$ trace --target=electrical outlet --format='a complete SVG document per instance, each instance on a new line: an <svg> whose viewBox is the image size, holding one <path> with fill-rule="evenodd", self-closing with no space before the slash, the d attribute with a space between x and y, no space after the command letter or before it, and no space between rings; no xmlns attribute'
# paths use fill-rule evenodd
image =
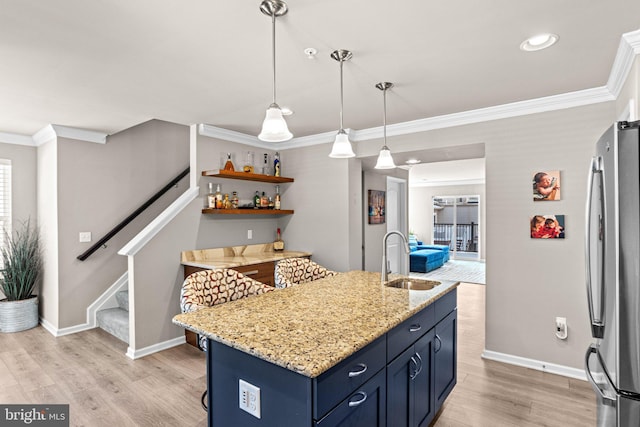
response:
<svg viewBox="0 0 640 427"><path fill-rule="evenodd" d="M261 418L261 409L260 388L240 379L239 382L239 408L259 419Z"/></svg>
<svg viewBox="0 0 640 427"><path fill-rule="evenodd" d="M248 230L247 231L247 239L251 240L253 238L252 234L252 230L250 229Z"/></svg>
<svg viewBox="0 0 640 427"><path fill-rule="evenodd" d="M90 242L91 242L91 232L80 232L79 235L79 242L83 243Z"/></svg>
<svg viewBox="0 0 640 427"><path fill-rule="evenodd" d="M556 325L556 329L555 333L557 337L558 338L563 340L567 339L568 334L567 323L566 318L562 317L556 317L555 321Z"/></svg>

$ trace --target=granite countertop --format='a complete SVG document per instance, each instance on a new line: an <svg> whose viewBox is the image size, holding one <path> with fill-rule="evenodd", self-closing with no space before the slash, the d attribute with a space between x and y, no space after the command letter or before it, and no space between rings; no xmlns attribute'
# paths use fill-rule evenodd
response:
<svg viewBox="0 0 640 427"><path fill-rule="evenodd" d="M284 250L285 251L274 251L272 242L264 244L248 245L220 248L204 249L187 251L181 252L181 263L184 265L207 269L222 268L230 268L255 264L297 257L310 257L312 254L308 252Z"/></svg>
<svg viewBox="0 0 640 427"><path fill-rule="evenodd" d="M198 311L174 316L174 323L219 342L308 377L314 378L381 336L397 325L456 287L458 282L442 281L442 284L429 291L412 291L381 286L379 273L352 271L323 279L219 305ZM391 275L390 279L400 276Z"/></svg>

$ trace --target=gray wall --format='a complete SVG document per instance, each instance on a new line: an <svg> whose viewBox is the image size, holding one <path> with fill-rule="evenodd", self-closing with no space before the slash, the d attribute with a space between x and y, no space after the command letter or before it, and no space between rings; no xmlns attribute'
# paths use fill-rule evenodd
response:
<svg viewBox="0 0 640 427"><path fill-rule="evenodd" d="M188 188L188 178L183 178L177 187L171 189L162 197L107 243L107 249L100 249L83 262L75 259L189 165L189 146L188 127L160 121L152 120L109 137L106 144L96 144L71 139L59 138L57 144L57 234L58 278L49 276L44 286L58 287L59 302L58 329L86 323L86 308L127 270L127 258L117 255L117 251L182 193ZM44 200L39 206L40 217L48 217L56 213ZM92 243L79 243L78 235L82 231L91 231ZM55 325L54 319L47 315L43 317Z"/></svg>

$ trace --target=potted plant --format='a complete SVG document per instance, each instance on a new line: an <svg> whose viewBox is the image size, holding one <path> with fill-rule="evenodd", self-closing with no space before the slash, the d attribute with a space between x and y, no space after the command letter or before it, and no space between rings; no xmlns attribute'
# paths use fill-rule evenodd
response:
<svg viewBox="0 0 640 427"><path fill-rule="evenodd" d="M16 332L26 330L37 326L39 322L38 311L38 296L33 293L41 273L43 261L38 230L27 221L12 236L5 231L5 246L0 249L0 260L2 264L0 270L0 287L6 298L0 300L0 332Z"/></svg>

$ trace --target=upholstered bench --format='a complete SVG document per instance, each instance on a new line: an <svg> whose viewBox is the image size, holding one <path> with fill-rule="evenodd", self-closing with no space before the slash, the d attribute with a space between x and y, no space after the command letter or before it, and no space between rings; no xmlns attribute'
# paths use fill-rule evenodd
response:
<svg viewBox="0 0 640 427"><path fill-rule="evenodd" d="M444 264L445 252L437 249L419 249L410 253L410 272L420 272L425 273L440 267Z"/></svg>

